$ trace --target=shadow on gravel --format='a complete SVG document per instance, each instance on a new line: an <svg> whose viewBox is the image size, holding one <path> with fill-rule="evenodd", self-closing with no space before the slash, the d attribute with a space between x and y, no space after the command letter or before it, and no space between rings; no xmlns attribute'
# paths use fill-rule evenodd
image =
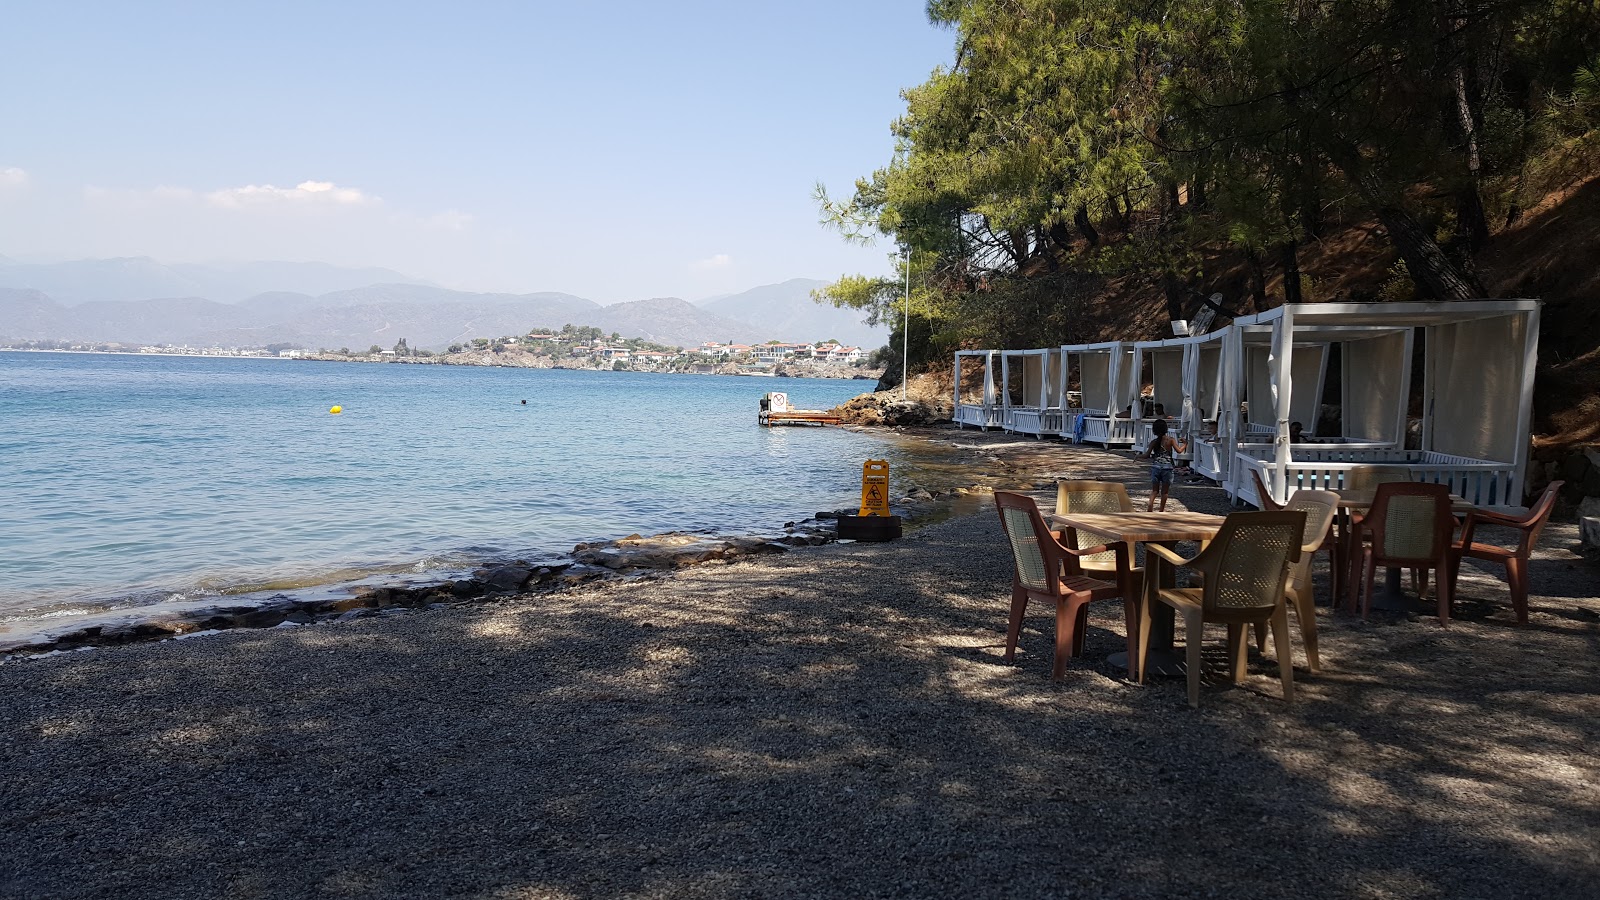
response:
<svg viewBox="0 0 1600 900"><path fill-rule="evenodd" d="M1600 873L1595 628L1536 614L1537 628L1511 629L1495 619L1440 628L1430 620L1371 623L1323 615L1326 676L1302 678L1299 704L1281 703L1271 662L1254 661L1248 686L1206 688L1199 711L1188 710L1179 679L1131 686L1102 662L1123 644L1120 604L1097 605L1085 653L1058 684L1048 680L1050 617L1035 609L1017 666L1000 663L1010 565L992 512L928 528L893 546L817 549L759 563L701 568L668 582L614 585L484 607L101 651L0 668L0 897L415 897L764 896L1419 897L1584 896Z"/></svg>

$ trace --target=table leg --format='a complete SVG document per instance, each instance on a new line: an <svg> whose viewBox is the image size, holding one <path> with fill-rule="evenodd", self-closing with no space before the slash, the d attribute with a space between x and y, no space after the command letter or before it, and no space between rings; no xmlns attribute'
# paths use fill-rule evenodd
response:
<svg viewBox="0 0 1600 900"><path fill-rule="evenodd" d="M1402 569L1395 567L1388 567L1386 574L1385 584L1382 590L1375 590L1371 605L1373 609L1410 612L1417 610L1418 602L1404 593L1402 581Z"/></svg>
<svg viewBox="0 0 1600 900"><path fill-rule="evenodd" d="M1332 543L1330 566L1330 608L1337 608L1345 590L1345 543L1350 527L1347 515L1342 511L1337 511L1335 526L1337 530Z"/></svg>
<svg viewBox="0 0 1600 900"><path fill-rule="evenodd" d="M1150 606L1152 619L1150 644L1146 659L1146 674L1167 676L1183 674L1183 660L1174 650L1175 613L1172 608L1156 599L1156 592L1162 587L1175 587L1173 566L1153 564L1147 557L1142 602ZM1110 655L1107 660L1111 666L1132 672L1137 648L1137 616L1128 625L1129 638L1127 651Z"/></svg>

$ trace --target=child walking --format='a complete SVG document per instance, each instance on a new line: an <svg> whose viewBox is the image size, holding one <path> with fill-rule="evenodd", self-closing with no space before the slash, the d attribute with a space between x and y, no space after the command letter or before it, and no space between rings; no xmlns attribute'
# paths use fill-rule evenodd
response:
<svg viewBox="0 0 1600 900"><path fill-rule="evenodd" d="M1159 510L1164 511L1173 477L1175 466L1175 453L1183 452L1186 446L1169 434L1166 420L1158 419L1152 423L1152 432L1154 436L1144 454L1151 459L1151 491L1146 511L1155 511L1158 493L1160 500Z"/></svg>

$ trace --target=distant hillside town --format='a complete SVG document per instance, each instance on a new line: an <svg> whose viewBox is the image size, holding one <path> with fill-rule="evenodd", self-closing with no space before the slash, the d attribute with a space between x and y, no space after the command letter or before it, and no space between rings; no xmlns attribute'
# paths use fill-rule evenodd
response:
<svg viewBox="0 0 1600 900"><path fill-rule="evenodd" d="M100 342L22 341L0 346L8 350L127 353L219 357L267 357L332 361L493 366L707 374L789 375L801 377L876 378L880 370L872 365L872 352L831 339L810 343L786 343L775 340L760 344L706 341L692 348L659 344L639 338L625 338L616 332L605 334L598 327L567 325L560 329L534 328L525 334L475 338L438 352L414 347L403 337L392 348L374 344L362 350L345 347L309 349L285 344L260 348Z"/></svg>

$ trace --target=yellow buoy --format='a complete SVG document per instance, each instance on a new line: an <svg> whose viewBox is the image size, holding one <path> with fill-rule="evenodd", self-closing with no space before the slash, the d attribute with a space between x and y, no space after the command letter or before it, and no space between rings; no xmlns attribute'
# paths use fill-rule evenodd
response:
<svg viewBox="0 0 1600 900"><path fill-rule="evenodd" d="M342 406L336 405L330 408L329 413L336 415L342 413Z"/></svg>

